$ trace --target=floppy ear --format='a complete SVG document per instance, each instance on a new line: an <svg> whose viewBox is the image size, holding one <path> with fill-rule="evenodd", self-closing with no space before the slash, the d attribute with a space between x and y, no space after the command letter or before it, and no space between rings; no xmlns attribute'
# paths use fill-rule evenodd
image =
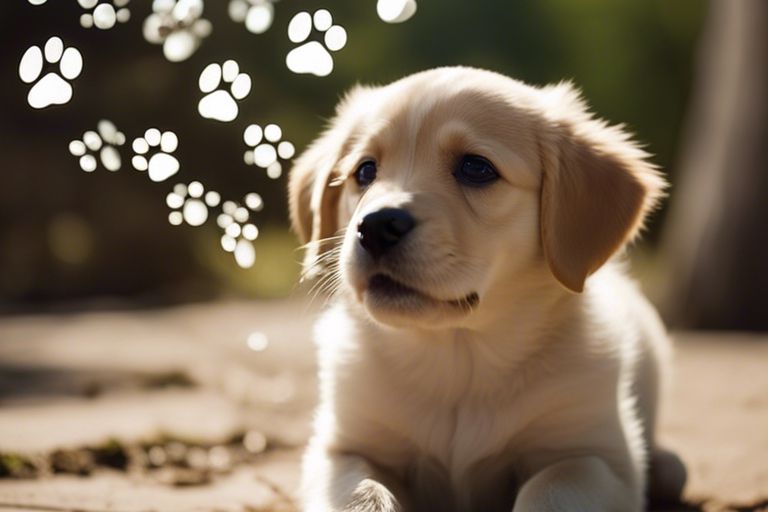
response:
<svg viewBox="0 0 768 512"><path fill-rule="evenodd" d="M603 265L613 254L636 236L646 216L662 195L666 185L654 166L646 160L648 155L638 147L620 127L609 127L605 123L590 116L578 95L569 85L560 85L558 103L547 107L555 111L549 139L542 150L543 176L540 207L541 233L544 255L553 274L563 285L575 292L581 292L587 277Z"/></svg>
<svg viewBox="0 0 768 512"><path fill-rule="evenodd" d="M325 241L339 230L338 222L338 205L342 188L332 182L339 174L337 165L348 145L356 123L354 104L368 90L358 86L346 95L337 108L337 114L323 134L296 160L290 174L288 186L290 216L292 227L303 244L308 244L304 258L305 271L313 267L320 256L335 244Z"/></svg>

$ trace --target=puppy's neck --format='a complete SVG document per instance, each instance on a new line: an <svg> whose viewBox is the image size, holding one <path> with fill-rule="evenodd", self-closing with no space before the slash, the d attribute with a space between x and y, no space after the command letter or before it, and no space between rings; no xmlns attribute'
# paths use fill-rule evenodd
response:
<svg viewBox="0 0 768 512"><path fill-rule="evenodd" d="M545 286L536 288L511 288L492 290L485 296L487 300L465 325L432 329L420 327L393 327L375 323L360 305L347 302L355 299L351 297L343 298L337 309L338 314L346 316L353 326L344 344L355 352L359 351L365 360L378 362L377 367L385 368L404 384L449 402L471 395L492 398L498 391L509 395L511 382L524 382L529 368L539 365L534 362L545 357L549 347L570 335L557 327L568 324L574 329L579 323L573 321L583 306L583 297L569 292L558 286ZM505 382L503 390L497 387L499 382Z"/></svg>

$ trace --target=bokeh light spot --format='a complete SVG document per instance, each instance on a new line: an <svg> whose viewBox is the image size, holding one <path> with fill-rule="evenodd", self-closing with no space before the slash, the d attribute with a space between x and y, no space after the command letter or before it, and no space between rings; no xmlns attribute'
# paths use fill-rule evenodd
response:
<svg viewBox="0 0 768 512"><path fill-rule="evenodd" d="M249 349L256 352L261 352L268 348L269 344L269 340L267 336L262 332L258 331L254 331L248 335L246 342Z"/></svg>
<svg viewBox="0 0 768 512"><path fill-rule="evenodd" d="M408 20L414 15L417 9L417 4L415 0L378 0L377 5L377 13L381 20L390 23L400 23Z"/></svg>
<svg viewBox="0 0 768 512"><path fill-rule="evenodd" d="M57 215L50 224L48 228L48 241L51 253L58 260L66 264L75 265L81 265L89 259L93 251L94 240L92 228L84 219L77 215L67 213Z"/></svg>

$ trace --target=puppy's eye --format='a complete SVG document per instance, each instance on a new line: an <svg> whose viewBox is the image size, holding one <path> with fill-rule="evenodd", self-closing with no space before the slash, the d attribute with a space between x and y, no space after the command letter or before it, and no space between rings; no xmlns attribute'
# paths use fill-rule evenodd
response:
<svg viewBox="0 0 768 512"><path fill-rule="evenodd" d="M358 185L362 188L364 188L371 184L375 180L377 171L376 163L373 161L364 161L358 168L355 173L355 179Z"/></svg>
<svg viewBox="0 0 768 512"><path fill-rule="evenodd" d="M499 174L488 160L482 157L474 155L465 155L460 161L458 167L453 174L454 176L461 184L469 186L480 187L493 182L499 178Z"/></svg>

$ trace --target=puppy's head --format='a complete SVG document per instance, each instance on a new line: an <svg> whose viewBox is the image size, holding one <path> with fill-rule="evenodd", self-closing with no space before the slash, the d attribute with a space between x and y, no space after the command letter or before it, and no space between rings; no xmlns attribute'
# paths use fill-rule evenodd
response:
<svg viewBox="0 0 768 512"><path fill-rule="evenodd" d="M464 325L490 302L499 302L504 292L537 278L540 285L581 292L586 279L637 234L645 216L662 193L664 183L641 150L620 130L591 117L576 91L569 84L535 88L491 72L465 68L442 68L414 75L382 88L356 88L343 100L329 129L296 161L289 183L291 216L294 228L308 247L306 265L312 268L325 267L340 280L339 285L379 323L427 327Z"/></svg>

